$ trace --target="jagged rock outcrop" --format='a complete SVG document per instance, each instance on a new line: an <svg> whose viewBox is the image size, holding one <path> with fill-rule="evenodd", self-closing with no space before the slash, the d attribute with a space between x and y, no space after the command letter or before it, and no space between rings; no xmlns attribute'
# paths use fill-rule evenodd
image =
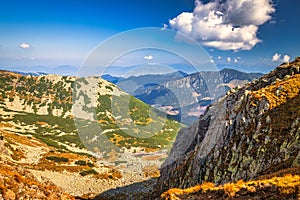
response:
<svg viewBox="0 0 300 200"><path fill-rule="evenodd" d="M268 74L236 91L232 90L224 97L211 105L195 124L180 131L175 142L168 158L165 162L161 170L161 174L154 194L158 195L167 189L176 187L183 188L189 187L206 181L210 181L218 184L241 179L247 180L255 178L260 175L272 173L282 169L300 165L300 95L300 58L296 58L296 60L288 64L283 64Z"/></svg>

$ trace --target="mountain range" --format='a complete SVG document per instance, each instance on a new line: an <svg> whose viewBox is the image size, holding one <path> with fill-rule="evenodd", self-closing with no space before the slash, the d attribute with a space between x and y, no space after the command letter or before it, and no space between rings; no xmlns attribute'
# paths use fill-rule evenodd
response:
<svg viewBox="0 0 300 200"><path fill-rule="evenodd" d="M159 75L151 75L131 76L127 78L115 77L106 74L101 77L117 85L123 90L146 103L155 107L169 114L172 118L185 124L189 124L198 119L198 115L203 114L208 105L219 97L225 94L229 90L243 85L256 79L261 77L264 74L258 73L246 73L231 69L225 68L219 72L217 71L206 71L189 74L180 71L168 74Z"/></svg>

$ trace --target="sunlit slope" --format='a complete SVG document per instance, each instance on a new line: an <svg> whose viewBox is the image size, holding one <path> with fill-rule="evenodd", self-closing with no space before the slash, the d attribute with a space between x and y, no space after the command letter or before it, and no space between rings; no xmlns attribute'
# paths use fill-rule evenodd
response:
<svg viewBox="0 0 300 200"><path fill-rule="evenodd" d="M72 112L72 106L77 103L82 103L81 110L95 116L93 119L75 116L83 123L96 123L101 131L88 136L85 140L97 140L97 136L101 135L105 135L108 142L120 148L126 148L137 147L152 151L169 146L170 142L174 140L180 124L174 121L167 119L163 114L131 96L123 92L114 85L97 77L93 77L77 80L73 77L50 75L36 77L32 76L24 76L10 72L0 71L0 120L7 125L5 129L18 133L28 135L32 135L40 139L49 145L63 150L82 151L87 144L82 142L84 136L78 134L78 128L74 122L74 116ZM90 105L89 98L89 93L82 93L73 100L73 92L75 83L77 90L80 86L84 87L90 80L97 82L97 87L93 89L95 102Z"/></svg>

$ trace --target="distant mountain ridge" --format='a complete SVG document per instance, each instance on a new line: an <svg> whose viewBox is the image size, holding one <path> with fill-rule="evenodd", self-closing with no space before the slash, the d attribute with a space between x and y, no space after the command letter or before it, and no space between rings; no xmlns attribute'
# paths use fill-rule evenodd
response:
<svg viewBox="0 0 300 200"><path fill-rule="evenodd" d="M122 77L114 76L107 74L102 75L101 78L103 78L103 79L118 85L122 83L123 82L131 81L134 82L139 85L142 85L150 83L155 83L157 84L172 80L173 80L187 76L188 74L184 72L180 71L176 71L176 72L164 74L148 74L136 76L130 76L126 78Z"/></svg>
<svg viewBox="0 0 300 200"><path fill-rule="evenodd" d="M162 110L167 113L175 119L187 124L189 124L196 120L204 112L206 107L219 96L224 95L227 91L237 87L240 87L260 77L264 74L258 73L247 73L232 69L225 68L219 72L215 71L206 71L189 74L184 73L179 71L171 74L133 76L126 78L113 77L108 75L103 76L104 79L111 80L123 90L146 103Z"/></svg>
<svg viewBox="0 0 300 200"><path fill-rule="evenodd" d="M250 82L254 80L255 79L257 79L264 75L263 73L248 73L233 69L227 68L225 68L221 70L220 73L221 76L224 77L224 83L228 83L233 80L237 79L238 80L246 80Z"/></svg>
<svg viewBox="0 0 300 200"><path fill-rule="evenodd" d="M76 76L78 72L79 68L79 67L71 65L62 65L60 66L53 67L39 66L18 66L10 67L0 66L0 70L13 71L18 72L16 73L33 74L45 74L43 75L50 74L55 74L65 76Z"/></svg>
<svg viewBox="0 0 300 200"><path fill-rule="evenodd" d="M12 71L15 73L20 74L26 76L40 76L49 75L47 73L41 72L26 72Z"/></svg>

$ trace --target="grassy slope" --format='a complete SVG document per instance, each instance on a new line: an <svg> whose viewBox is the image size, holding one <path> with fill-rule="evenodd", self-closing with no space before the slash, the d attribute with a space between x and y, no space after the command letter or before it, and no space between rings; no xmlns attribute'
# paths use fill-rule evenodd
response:
<svg viewBox="0 0 300 200"><path fill-rule="evenodd" d="M22 104L30 106L35 111L32 113L18 111L12 119L0 114L1 121L9 123L10 121L23 127L28 126L34 127L34 134L30 128L25 134L31 134L40 139L49 145L62 150L66 150L65 146L60 143L74 145L79 148L84 148L76 129L72 116L62 117L58 117L51 114L55 109L62 109L62 116L72 109L72 91L75 79L71 77L61 77L57 76L58 81L52 81L46 76L39 77L25 76L0 70L0 106L8 113L14 112L5 108L1 103L7 99L12 103L17 96L23 101ZM147 105L133 97L130 97L129 110L128 116L132 119L132 124L134 129L126 131L134 133L139 131L136 127L141 127L152 124L152 127L160 127L155 124L164 124L162 130L149 130L144 133L138 133L143 135L151 134L155 131L154 135L150 137L136 137L123 131L115 121L111 114L112 101L112 98L118 98L109 94L99 94L98 102L98 106L95 110L102 130L114 129L114 131L110 131L105 134L111 142L120 147L130 148L132 146L141 147L151 151L163 147L168 148L170 143L175 137L180 124L172 120L166 120L162 117L158 117L156 122L151 118L148 113L150 106ZM49 115L40 115L36 114L39 108L46 105ZM108 91L112 91L116 87L111 84L103 84L100 79L99 87L105 87Z"/></svg>

